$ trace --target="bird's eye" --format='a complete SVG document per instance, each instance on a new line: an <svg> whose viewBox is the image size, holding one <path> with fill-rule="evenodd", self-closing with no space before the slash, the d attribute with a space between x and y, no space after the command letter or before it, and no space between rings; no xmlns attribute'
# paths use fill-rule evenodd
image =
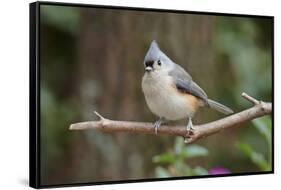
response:
<svg viewBox="0 0 281 190"><path fill-rule="evenodd" d="M161 61L159 59L157 62L160 67L161 65Z"/></svg>

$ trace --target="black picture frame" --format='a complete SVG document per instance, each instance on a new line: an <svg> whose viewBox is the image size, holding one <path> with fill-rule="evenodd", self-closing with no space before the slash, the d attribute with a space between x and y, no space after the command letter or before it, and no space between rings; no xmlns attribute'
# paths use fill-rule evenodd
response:
<svg viewBox="0 0 281 190"><path fill-rule="evenodd" d="M106 184L127 183L144 182L189 179L202 178L234 176L265 174L270 174L274 173L274 17L272 16L257 15L237 14L222 13L179 10L158 9L152 8L121 7L119 6L109 6L85 4L50 2L40 2L29 3L29 13L30 17L29 19L30 51L29 49L30 55L30 78L29 82L30 86L29 97L29 123L30 121L29 133L29 185L34 188L44 188L63 187L76 186L93 185ZM272 170L267 172L262 172L235 174L224 174L213 176L199 176L160 178L114 181L105 181L85 183L62 184L56 185L42 185L40 181L41 166L40 165L40 148L41 144L40 139L40 5L50 5L63 6L76 7L99 8L114 9L123 10L146 11L170 13L194 14L222 16L243 17L263 18L270 19L272 23L272 89L272 110L273 108L272 120Z"/></svg>

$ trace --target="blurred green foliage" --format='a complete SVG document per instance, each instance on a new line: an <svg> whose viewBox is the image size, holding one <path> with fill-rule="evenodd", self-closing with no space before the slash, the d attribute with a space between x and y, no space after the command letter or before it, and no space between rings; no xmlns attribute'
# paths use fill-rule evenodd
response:
<svg viewBox="0 0 281 190"><path fill-rule="evenodd" d="M70 142L71 140L71 135L65 135L69 132L65 124L72 118L75 118L75 112L71 111L75 108L73 104L69 102L58 101L50 92L43 88L41 88L41 109L46 111L41 112L41 122L43 126L48 126L48 128L44 127L41 128L41 142L42 158L48 158L48 160L44 159L41 159L42 170L46 170L54 169L53 167L62 162L61 157L65 156L65 150ZM47 141L49 143L43 143Z"/></svg>
<svg viewBox="0 0 281 190"><path fill-rule="evenodd" d="M267 144L268 146L268 152L266 156L262 153L255 151L253 147L251 145L247 143L241 142L236 143L236 147L240 150L262 171L271 171L272 167L272 156L271 158L272 152L272 136L271 138L272 130L271 119L268 117L264 117L253 120L254 126L262 136Z"/></svg>
<svg viewBox="0 0 281 190"><path fill-rule="evenodd" d="M195 144L193 145L186 145L183 140L182 138L178 137L176 139L175 137L174 149L162 154L153 157L153 162L157 164L158 165L155 169L155 170L156 177L164 177L183 176L206 175L208 174L208 171L204 168L199 166L193 167L191 167L188 163L189 159L200 157L203 157L208 155L208 150L205 148L201 146Z"/></svg>
<svg viewBox="0 0 281 190"><path fill-rule="evenodd" d="M78 9L74 7L60 6L50 6L46 5L41 7L41 13L43 18L46 23L57 28L62 31L64 31L70 33L74 35L76 34L79 27L80 16L79 12L75 11Z"/></svg>
<svg viewBox="0 0 281 190"><path fill-rule="evenodd" d="M255 97L257 97L271 101L271 91L268 90L268 86L272 86L272 77L271 73L272 69L272 65L266 63L271 63L272 59L271 50L272 46L271 42L272 40L270 35L264 36L260 28L264 28L269 34L272 29L269 23L264 20L236 18L231 22L226 18L218 19L218 30L219 34L215 36L215 46L220 56L217 58L223 59L222 62L227 61L231 62L236 80L236 85L231 85L231 88L236 88L235 91L241 92L245 91ZM235 97L239 105L244 100L237 96ZM256 44L262 44L260 46Z"/></svg>

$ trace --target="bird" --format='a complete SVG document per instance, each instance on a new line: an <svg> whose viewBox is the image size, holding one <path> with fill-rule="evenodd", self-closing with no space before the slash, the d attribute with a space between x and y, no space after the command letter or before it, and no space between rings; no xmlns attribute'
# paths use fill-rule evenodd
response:
<svg viewBox="0 0 281 190"><path fill-rule="evenodd" d="M160 118L153 124L156 136L158 130L163 122L179 120L184 119L188 119L188 123L186 127L188 134L194 130L192 119L199 108L205 106L213 109L224 114L230 114L234 111L228 107L208 98L208 97L204 90L197 84L193 80L190 74L182 67L171 60L159 47L156 41L153 39L143 61L145 71L142 80L142 90L147 104L152 113Z"/></svg>

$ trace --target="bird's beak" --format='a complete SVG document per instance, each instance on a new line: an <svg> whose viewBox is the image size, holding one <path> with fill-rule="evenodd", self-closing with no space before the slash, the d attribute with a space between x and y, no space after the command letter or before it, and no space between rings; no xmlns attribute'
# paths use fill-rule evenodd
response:
<svg viewBox="0 0 281 190"><path fill-rule="evenodd" d="M145 69L146 72L149 72L153 70L153 68L149 66L148 65Z"/></svg>

